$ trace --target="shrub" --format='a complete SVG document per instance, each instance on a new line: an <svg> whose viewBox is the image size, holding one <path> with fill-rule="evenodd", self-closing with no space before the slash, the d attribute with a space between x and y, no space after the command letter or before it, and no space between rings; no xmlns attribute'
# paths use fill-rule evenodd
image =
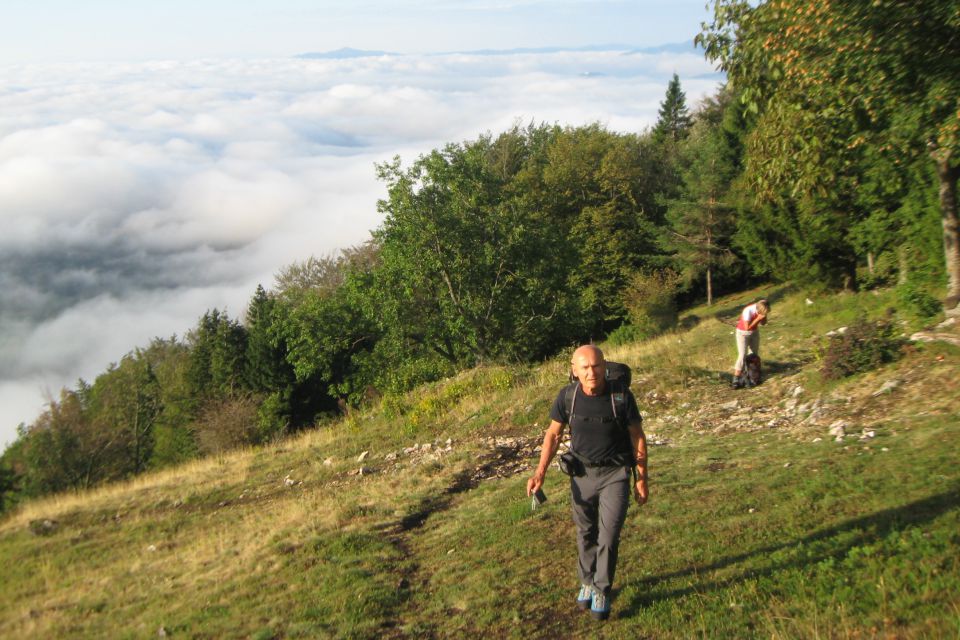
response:
<svg viewBox="0 0 960 640"><path fill-rule="evenodd" d="M861 287L865 289L873 289L890 285L895 282L898 274L898 267L897 258L895 254L891 252L883 252L878 255L875 261L873 272L871 272L865 267L858 269L857 278Z"/></svg>
<svg viewBox="0 0 960 640"><path fill-rule="evenodd" d="M607 340L612 346L619 346L639 342L651 337L650 331L632 324L623 324L608 335Z"/></svg>
<svg viewBox="0 0 960 640"><path fill-rule="evenodd" d="M822 356L821 374L825 380L833 380L874 369L885 363L895 361L900 355L903 342L896 334L894 325L889 320L879 320L873 323L862 318L849 327L844 333L832 336Z"/></svg>
<svg viewBox="0 0 960 640"><path fill-rule="evenodd" d="M258 413L259 403L255 398L245 395L239 395L212 401L206 406L199 417L192 425L201 450L205 454L220 454L231 449L255 443L257 438Z"/></svg>
<svg viewBox="0 0 960 640"><path fill-rule="evenodd" d="M909 281L897 287L897 293L900 304L908 310L921 318L931 318L937 315L941 311L942 307L941 303L932 295L926 290L911 281Z"/></svg>
<svg viewBox="0 0 960 640"><path fill-rule="evenodd" d="M678 273L668 269L656 271L641 272L633 276L624 293L624 303L629 315L630 323L639 331L645 332L645 337L656 335L674 326L677 321L676 297L680 280Z"/></svg>

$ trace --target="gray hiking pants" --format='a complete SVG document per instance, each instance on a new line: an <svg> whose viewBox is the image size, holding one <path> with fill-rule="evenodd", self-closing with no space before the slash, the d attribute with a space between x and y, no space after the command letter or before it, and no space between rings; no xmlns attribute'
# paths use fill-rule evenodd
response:
<svg viewBox="0 0 960 640"><path fill-rule="evenodd" d="M586 469L586 476L571 478L573 518L577 528L578 558L578 573L582 584L591 585L608 594L614 579L618 553L619 539L629 503L631 472L630 467L595 467Z"/></svg>

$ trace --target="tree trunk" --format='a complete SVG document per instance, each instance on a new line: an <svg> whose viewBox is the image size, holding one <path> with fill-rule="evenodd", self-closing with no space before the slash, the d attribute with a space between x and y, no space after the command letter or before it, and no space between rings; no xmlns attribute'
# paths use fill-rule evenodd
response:
<svg viewBox="0 0 960 640"><path fill-rule="evenodd" d="M711 269L708 265L706 272L707 306L712 306L712 278Z"/></svg>
<svg viewBox="0 0 960 640"><path fill-rule="evenodd" d="M901 244L897 249L898 267L898 274L897 285L904 285L907 283L909 276L909 264L908 253L906 245Z"/></svg>
<svg viewBox="0 0 960 640"><path fill-rule="evenodd" d="M947 149L935 149L930 153L935 163L939 182L939 196L942 221L946 271L948 279L947 297L945 301L945 309L954 309L960 301L960 223L958 223L957 198L956 189L960 168L951 166L951 151Z"/></svg>
<svg viewBox="0 0 960 640"><path fill-rule="evenodd" d="M867 255L867 259L868 273L872 276L874 273L875 268L875 264L874 255L872 251L868 251Z"/></svg>

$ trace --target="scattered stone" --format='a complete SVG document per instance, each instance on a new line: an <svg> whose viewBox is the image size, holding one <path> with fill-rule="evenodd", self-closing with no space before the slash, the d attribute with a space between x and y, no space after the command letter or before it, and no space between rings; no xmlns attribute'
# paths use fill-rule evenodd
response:
<svg viewBox="0 0 960 640"><path fill-rule="evenodd" d="M812 442L817 443L822 441L822 438L820 437L815 437Z"/></svg>
<svg viewBox="0 0 960 640"><path fill-rule="evenodd" d="M369 453L369 451L364 451L357 457L357 462L362 462L368 457Z"/></svg>
<svg viewBox="0 0 960 640"><path fill-rule="evenodd" d="M323 461L323 465L326 466L332 466L333 462L333 458L327 458Z"/></svg>
<svg viewBox="0 0 960 640"><path fill-rule="evenodd" d="M846 428L848 424L845 420L838 420L831 424L828 432L830 436L835 436L838 440L842 440L842 439L846 434Z"/></svg>
<svg viewBox="0 0 960 640"><path fill-rule="evenodd" d="M893 390L897 388L902 384L902 380L894 378L885 382L880 389L873 393L872 396L875 397L892 392Z"/></svg>
<svg viewBox="0 0 960 640"><path fill-rule="evenodd" d="M167 632L163 626L161 626L158 631L157 633L158 637L164 638L167 637Z"/></svg>
<svg viewBox="0 0 960 640"><path fill-rule="evenodd" d="M861 434L860 439L863 440L871 439L875 437L875 431L871 430L868 430L864 429Z"/></svg>
<svg viewBox="0 0 960 640"><path fill-rule="evenodd" d="M792 463L790 462L788 462L784 464L784 468L788 468L792 466Z"/></svg>
<svg viewBox="0 0 960 640"><path fill-rule="evenodd" d="M806 298L805 301L806 305L813 305L814 303L813 301L808 298Z"/></svg>
<svg viewBox="0 0 960 640"><path fill-rule="evenodd" d="M41 536L48 536L54 534L59 528L59 524L56 520L50 519L38 519L29 522L29 529L34 535Z"/></svg>
<svg viewBox="0 0 960 640"><path fill-rule="evenodd" d="M940 341L949 343L960 347L960 337L953 333L939 332L925 332L923 331L912 334L909 338L911 342L929 342Z"/></svg>
<svg viewBox="0 0 960 640"><path fill-rule="evenodd" d="M882 450L880 451L887 452L888 452L890 448L884 447L880 449Z"/></svg>
<svg viewBox="0 0 960 640"><path fill-rule="evenodd" d="M751 513L751 514L756 512L756 509L754 508L749 508L748 512Z"/></svg>
<svg viewBox="0 0 960 640"><path fill-rule="evenodd" d="M938 330L943 330L951 327L956 324L956 317L948 317L947 319L940 323L935 327Z"/></svg>
<svg viewBox="0 0 960 640"><path fill-rule="evenodd" d="M719 408L723 410L731 411L739 408L740 404L738 399L735 399L728 402L721 404Z"/></svg>
<svg viewBox="0 0 960 640"><path fill-rule="evenodd" d="M827 331L826 336L831 337L838 335L843 335L847 331L848 327L844 326L828 332Z"/></svg>
<svg viewBox="0 0 960 640"><path fill-rule="evenodd" d="M394 461L398 458L398 454L393 452L392 452L385 455L384 458L387 462Z"/></svg>
<svg viewBox="0 0 960 640"><path fill-rule="evenodd" d="M154 545L152 544L147 547L147 551L150 552L155 552L157 551L157 547Z"/></svg>
<svg viewBox="0 0 960 640"><path fill-rule="evenodd" d="M284 484L287 486L293 486L298 483L297 482L291 478L289 474L284 478Z"/></svg>
<svg viewBox="0 0 960 640"><path fill-rule="evenodd" d="M804 390L802 386L798 385L793 389L792 394L793 397L796 398L802 394L803 394Z"/></svg>

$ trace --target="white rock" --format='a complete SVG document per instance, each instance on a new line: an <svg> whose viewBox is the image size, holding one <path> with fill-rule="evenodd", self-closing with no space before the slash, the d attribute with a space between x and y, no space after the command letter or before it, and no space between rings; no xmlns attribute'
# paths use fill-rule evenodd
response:
<svg viewBox="0 0 960 640"><path fill-rule="evenodd" d="M792 394L793 397L796 398L801 395L804 391L803 387L798 385L793 389Z"/></svg>
<svg viewBox="0 0 960 640"><path fill-rule="evenodd" d="M740 405L738 398L733 400L728 402L720 405L720 408L724 410L736 410Z"/></svg>
<svg viewBox="0 0 960 640"><path fill-rule="evenodd" d="M784 464L784 468L788 468L793 465L792 464L791 462L788 462Z"/></svg>
<svg viewBox="0 0 960 640"><path fill-rule="evenodd" d="M364 451L358 456L357 460L358 462L362 462L368 457L369 453L369 451Z"/></svg>
<svg viewBox="0 0 960 640"><path fill-rule="evenodd" d="M822 441L822 438L820 437L815 437L812 442L814 442L814 443Z"/></svg>
<svg viewBox="0 0 960 640"><path fill-rule="evenodd" d="M147 547L147 551L151 552L155 552L157 549L158 548L154 545L152 544Z"/></svg>
<svg viewBox="0 0 960 640"><path fill-rule="evenodd" d="M755 513L756 509L755 508L751 508L747 511L750 513Z"/></svg>
<svg viewBox="0 0 960 640"><path fill-rule="evenodd" d="M333 463L333 458L328 458L323 461L324 466L331 466Z"/></svg>
<svg viewBox="0 0 960 640"><path fill-rule="evenodd" d="M808 298L806 298L805 301L806 305L813 305L814 303L813 301Z"/></svg>
<svg viewBox="0 0 960 640"><path fill-rule="evenodd" d="M871 430L863 430L863 431L860 437L861 440L870 439L871 439L875 437L875 431Z"/></svg>
<svg viewBox="0 0 960 640"><path fill-rule="evenodd" d="M872 396L875 397L888 393L899 387L902 383L902 381L898 379L894 378L885 382L880 389L873 393Z"/></svg>
<svg viewBox="0 0 960 640"><path fill-rule="evenodd" d="M393 461L397 459L398 455L399 454L395 453L392 452L387 454L384 458L387 461Z"/></svg>
<svg viewBox="0 0 960 640"><path fill-rule="evenodd" d="M840 438L846 434L846 428L849 424L843 420L837 420L830 425L829 432L828 430L829 435L836 436Z"/></svg>

